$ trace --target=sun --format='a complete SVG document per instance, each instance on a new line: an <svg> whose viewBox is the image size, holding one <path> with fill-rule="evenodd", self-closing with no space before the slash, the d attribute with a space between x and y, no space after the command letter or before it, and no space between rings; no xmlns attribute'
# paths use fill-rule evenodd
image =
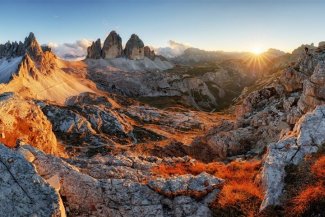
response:
<svg viewBox="0 0 325 217"><path fill-rule="evenodd" d="M251 49L251 52L256 55L259 55L264 52L262 48L260 47L255 47Z"/></svg>

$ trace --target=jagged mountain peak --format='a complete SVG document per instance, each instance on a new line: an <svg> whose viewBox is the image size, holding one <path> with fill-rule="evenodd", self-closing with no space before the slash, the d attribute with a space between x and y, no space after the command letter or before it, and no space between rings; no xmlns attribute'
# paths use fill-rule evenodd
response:
<svg viewBox="0 0 325 217"><path fill-rule="evenodd" d="M0 45L0 59L3 58L8 58L6 59L24 56L27 52L33 59L38 60L40 59L43 52L41 47L38 42L34 34L34 33L31 32L28 37L25 38L24 43L20 41L20 42L8 42L2 45Z"/></svg>
<svg viewBox="0 0 325 217"><path fill-rule="evenodd" d="M102 51L102 58L107 59L109 59L119 57L123 55L122 40L122 39L119 34L116 33L116 31L112 30L104 42L104 43L101 53Z"/></svg>
<svg viewBox="0 0 325 217"><path fill-rule="evenodd" d="M25 38L25 43L29 41L33 41L37 39L36 38L33 32L30 32L28 36L28 37Z"/></svg>

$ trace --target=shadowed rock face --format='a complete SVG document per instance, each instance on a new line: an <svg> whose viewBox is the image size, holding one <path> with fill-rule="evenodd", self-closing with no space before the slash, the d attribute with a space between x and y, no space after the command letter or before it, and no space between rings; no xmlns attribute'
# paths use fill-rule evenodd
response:
<svg viewBox="0 0 325 217"><path fill-rule="evenodd" d="M144 59L144 44L142 40L135 34L131 34L133 35L131 37L126 44L124 52L127 58L134 60L140 59Z"/></svg>
<svg viewBox="0 0 325 217"><path fill-rule="evenodd" d="M87 52L87 58L96 59L100 59L101 57L101 42L99 38L95 43L94 41L90 47L88 47Z"/></svg>
<svg viewBox="0 0 325 217"><path fill-rule="evenodd" d="M5 57L8 58L23 56L27 54L32 58L36 60L40 59L43 53L43 51L41 47L38 43L33 33L30 33L28 37L26 37L24 43L20 42L19 43L15 42L10 43L10 41L3 45L0 45L0 59Z"/></svg>
<svg viewBox="0 0 325 217"><path fill-rule="evenodd" d="M119 57L123 55L122 40L122 38L114 31L112 31L108 36L105 41L102 50L102 58L107 59L115 58Z"/></svg>
<svg viewBox="0 0 325 217"><path fill-rule="evenodd" d="M22 216L61 217L65 216L64 206L60 206L60 201L58 193L43 180L37 173L32 165L21 154L7 148L4 145L0 144L0 169L1 173L0 186L0 204L1 202L0 210L1 216ZM31 160L34 159L30 156L29 156Z"/></svg>

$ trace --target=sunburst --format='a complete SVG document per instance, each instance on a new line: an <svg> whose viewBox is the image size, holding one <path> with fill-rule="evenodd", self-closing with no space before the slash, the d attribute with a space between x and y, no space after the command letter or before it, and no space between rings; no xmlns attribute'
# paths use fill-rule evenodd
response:
<svg viewBox="0 0 325 217"><path fill-rule="evenodd" d="M249 53L244 57L245 63L253 72L257 73L261 73L262 71L271 61L267 54L260 49L256 49L255 52Z"/></svg>

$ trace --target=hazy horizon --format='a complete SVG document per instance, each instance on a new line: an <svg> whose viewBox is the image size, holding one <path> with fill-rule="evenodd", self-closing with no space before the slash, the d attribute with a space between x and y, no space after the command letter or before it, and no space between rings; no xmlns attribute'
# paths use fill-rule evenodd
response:
<svg viewBox="0 0 325 217"><path fill-rule="evenodd" d="M123 2L112 0L97 0L93 1L87 0L51 0L47 1L33 0L29 1L19 0L5 1L1 3L4 9L0 16L0 23L6 30L0 36L0 43L23 40L29 32L34 32L41 44L51 44L57 46L67 43L74 44L78 41L88 45L92 41L98 38L104 39L111 30L115 30L121 35L124 45L132 33L138 34L145 44L157 48L170 46L169 40L193 47L210 51L221 51L232 52L251 51L257 47L263 50L270 48L278 49L286 52L290 52L302 44L317 44L325 39L325 30L320 28L325 15L321 9L325 7L325 2L318 1L292 0L279 1L261 0L220 0L214 1L210 0L196 1L174 0L157 1L153 4L146 0L137 1L129 0Z"/></svg>

